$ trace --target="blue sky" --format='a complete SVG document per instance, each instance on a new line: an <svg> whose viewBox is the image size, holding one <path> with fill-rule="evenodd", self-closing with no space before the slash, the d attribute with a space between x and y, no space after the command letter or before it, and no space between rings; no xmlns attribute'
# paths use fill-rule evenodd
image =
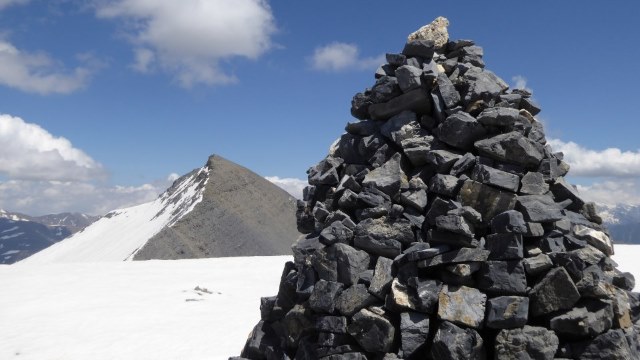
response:
<svg viewBox="0 0 640 360"><path fill-rule="evenodd" d="M262 175L304 180L306 169L324 157L329 146L351 119L349 108L352 95L373 84L373 73L384 53L400 51L408 34L440 15L449 18L451 39L471 39L484 48L486 67L511 84L529 87L544 111L539 115L556 150L564 150L573 166L572 179L586 195L597 201L640 203L638 179L640 175L639 128L636 106L639 96L640 71L635 63L640 56L636 26L640 3L623 1L454 2L412 1L329 1L189 0L177 1L123 0L0 0L0 115L0 208L36 214L63 211L104 212L114 208L152 199L174 176L203 165L208 155L217 153ZM300 186L292 179L286 184Z"/></svg>

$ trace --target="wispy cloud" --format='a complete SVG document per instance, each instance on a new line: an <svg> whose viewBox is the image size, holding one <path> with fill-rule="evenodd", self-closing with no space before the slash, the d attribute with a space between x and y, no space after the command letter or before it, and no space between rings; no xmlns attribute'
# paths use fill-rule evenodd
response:
<svg viewBox="0 0 640 360"><path fill-rule="evenodd" d="M31 0L0 0L0 10L2 10L7 7L14 5L19 5L28 3Z"/></svg>
<svg viewBox="0 0 640 360"><path fill-rule="evenodd" d="M22 51L7 41L0 39L0 84L29 93L45 94L68 94L84 87L88 82L91 76L96 70L96 63L93 58L88 58L86 54L80 55L79 59L83 65L70 70L63 67L54 59L44 53L31 53Z"/></svg>
<svg viewBox="0 0 640 360"><path fill-rule="evenodd" d="M380 55L375 57L361 57L358 45L339 42L334 42L330 44L316 48L313 54L309 59L312 68L315 70L331 72L336 72L350 70L369 70L374 69L385 62L384 55Z"/></svg>
<svg viewBox="0 0 640 360"><path fill-rule="evenodd" d="M282 178L275 176L267 176L266 179L281 188L286 191L293 196L298 199L302 199L303 190L308 184L307 180L305 180L294 178Z"/></svg>
<svg viewBox="0 0 640 360"><path fill-rule="evenodd" d="M156 69L171 75L181 86L188 88L198 84L207 85L216 85L232 83L237 81L236 77L224 69L222 62L237 57L256 59L272 47L272 37L276 30L275 19L266 0L211 0L207 1L193 0L170 1L126 0L107 0L99 3L96 13L99 18L122 20L123 30L133 46L135 58L131 67L137 71L148 73Z"/></svg>
<svg viewBox="0 0 640 360"><path fill-rule="evenodd" d="M513 82L512 88L517 89L523 89L532 92L532 89L527 86L527 80L524 76L520 75L517 75L512 77L512 84Z"/></svg>
<svg viewBox="0 0 640 360"><path fill-rule="evenodd" d="M610 205L626 204L633 205L640 205L640 181L637 179L621 179L613 178L603 181L594 183L590 185L577 185L578 191L584 199L595 202L599 204Z"/></svg>

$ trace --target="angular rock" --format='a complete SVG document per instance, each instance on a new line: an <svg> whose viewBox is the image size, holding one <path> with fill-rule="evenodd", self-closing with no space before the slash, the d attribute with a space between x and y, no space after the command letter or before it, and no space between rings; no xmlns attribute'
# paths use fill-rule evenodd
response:
<svg viewBox="0 0 640 360"><path fill-rule="evenodd" d="M428 114L431 110L431 105L429 96L423 89L416 89L393 98L383 103L371 104L367 109L372 120L386 120L406 110L414 111L419 114Z"/></svg>
<svg viewBox="0 0 640 360"><path fill-rule="evenodd" d="M484 346L484 341L478 332L472 329L466 329L459 327L454 324L445 321L440 324L433 341L430 352L431 358L441 360L482 360L486 358L486 354Z"/></svg>
<svg viewBox="0 0 640 360"><path fill-rule="evenodd" d="M310 185L334 185L338 184L339 180L338 172L337 168L341 165L341 160L332 157L328 157L313 167L308 170L308 180Z"/></svg>
<svg viewBox="0 0 640 360"><path fill-rule="evenodd" d="M455 162L450 171L450 175L459 176L463 173L473 168L477 161L476 157L471 153L467 153L457 161Z"/></svg>
<svg viewBox="0 0 640 360"><path fill-rule="evenodd" d="M449 37L447 29L449 22L446 18L442 17L438 17L429 24L422 27L408 36L407 41L418 40L430 40L434 42L434 47L438 49L443 47L448 43Z"/></svg>
<svg viewBox="0 0 640 360"><path fill-rule="evenodd" d="M495 360L528 359L553 360L559 344L559 340L554 332L541 327L536 327L525 325L522 329L516 329L502 330L497 336L495 342Z"/></svg>
<svg viewBox="0 0 640 360"><path fill-rule="evenodd" d="M422 84L421 79L422 69L412 66L408 65L404 65L399 67L395 70L395 74L398 80L398 84L401 90L406 93L408 91L421 88Z"/></svg>
<svg viewBox="0 0 640 360"><path fill-rule="evenodd" d="M391 310L395 312L399 312L409 310L416 310L417 308L416 304L413 297L410 293L408 286L400 282L396 277L392 282L390 294L386 299L386 307Z"/></svg>
<svg viewBox="0 0 640 360"><path fill-rule="evenodd" d="M326 245L332 245L338 243L349 244L353 236L354 232L343 224L341 221L335 221L328 227L322 230L319 238L322 243Z"/></svg>
<svg viewBox="0 0 640 360"><path fill-rule="evenodd" d="M485 135L486 131L482 125L474 118L465 112L458 112L447 117L438 127L435 132L435 135L443 142L456 148L467 150L473 149L474 143Z"/></svg>
<svg viewBox="0 0 640 360"><path fill-rule="evenodd" d="M460 95L451 81L444 73L439 73L437 76L437 83L438 85L437 90L446 108L450 109L455 107L461 100Z"/></svg>
<svg viewBox="0 0 640 360"><path fill-rule="evenodd" d="M425 59L432 59L435 49L435 42L432 40L409 40L405 45L402 54L408 57L417 57Z"/></svg>
<svg viewBox="0 0 640 360"><path fill-rule="evenodd" d="M336 301L335 308L341 314L348 317L352 317L355 313L364 308L376 303L377 299L369 293L367 287L363 284L357 284L345 289L345 290L340 293Z"/></svg>
<svg viewBox="0 0 640 360"><path fill-rule="evenodd" d="M371 185L382 191L388 195L391 196L395 195L400 189L402 178L402 173L400 167L400 155L396 154L380 167L373 170L366 175L363 181L363 186Z"/></svg>
<svg viewBox="0 0 640 360"><path fill-rule="evenodd" d="M568 273L562 266L549 271L542 280L534 286L530 293L530 302L531 314L534 316L545 315L556 311L571 309L580 298L580 294L574 283Z"/></svg>
<svg viewBox="0 0 640 360"><path fill-rule="evenodd" d="M516 260L524 258L523 245L523 239L521 234L511 233L502 233L500 234L491 234L486 237L486 249L490 251L489 259L494 260Z"/></svg>
<svg viewBox="0 0 640 360"><path fill-rule="evenodd" d="M465 72L464 77L468 84L468 88L464 96L464 101L466 104L470 104L477 100L492 99L496 97L509 87L505 82L490 71L475 67L473 67Z"/></svg>
<svg viewBox="0 0 640 360"><path fill-rule="evenodd" d="M353 316L351 324L348 327L348 332L365 351L370 352L378 352L385 353L390 351L393 345L395 333L395 328L388 319L382 316L365 309L363 309Z"/></svg>
<svg viewBox="0 0 640 360"><path fill-rule="evenodd" d="M444 199L440 197L435 197L431 204L429 209L426 214L426 220L430 225L435 226L436 222L436 218L439 216L448 214L449 211L460 208L461 204L449 199Z"/></svg>
<svg viewBox="0 0 640 360"><path fill-rule="evenodd" d="M463 286L456 286L444 285L439 295L438 319L459 325L478 329L482 328L485 315L485 306L487 295L474 288Z"/></svg>
<svg viewBox="0 0 640 360"><path fill-rule="evenodd" d="M564 217L561 204L555 203L551 197L544 195L528 195L526 196L518 196L517 198L516 209L522 212L526 221L535 222L554 222L562 219Z"/></svg>
<svg viewBox="0 0 640 360"><path fill-rule="evenodd" d="M350 286L356 283L361 272L367 270L370 262L370 257L368 253L364 251L358 250L348 245L340 243L334 245L336 249L337 271L338 281L342 283L346 286Z"/></svg>
<svg viewBox="0 0 640 360"><path fill-rule="evenodd" d="M505 329L522 328L528 322L529 301L529 297L509 296L502 296L494 298L488 300L487 307L486 326L495 329Z"/></svg>
<svg viewBox="0 0 640 360"><path fill-rule="evenodd" d="M568 337L594 337L607 331L613 326L613 308L611 303L597 300L588 300L578 305L569 311L554 317L550 321L550 328L560 335Z"/></svg>
<svg viewBox="0 0 640 360"><path fill-rule="evenodd" d="M416 276L409 279L408 284L411 288L415 290L416 297L414 300L414 304L417 311L432 314L436 311L437 304L438 306L439 295L443 285L441 281L432 279L426 279L422 280Z"/></svg>
<svg viewBox="0 0 640 360"><path fill-rule="evenodd" d="M382 300L383 300L390 290L391 284L393 280L392 271L393 260L381 256L378 257L374 271L374 274L371 283L369 287L369 292L377 297Z"/></svg>
<svg viewBox="0 0 640 360"><path fill-rule="evenodd" d="M483 263L481 268L477 274L477 280L478 288L489 293L499 295L519 295L526 294L527 290L527 283L523 265L521 261L488 261Z"/></svg>
<svg viewBox="0 0 640 360"><path fill-rule="evenodd" d="M516 202L516 195L506 191L502 191L472 180L466 180L458 193L458 199L463 206L469 206L475 209L481 214L483 219L491 219L496 215L505 211L514 209Z"/></svg>
<svg viewBox="0 0 640 360"><path fill-rule="evenodd" d="M556 201L562 201L568 199L572 201L572 209L578 210L582 209L585 204L585 202L579 195L577 190L574 186L570 184L562 177L558 177L555 181L553 185L551 186L551 190L555 197Z"/></svg>
<svg viewBox="0 0 640 360"><path fill-rule="evenodd" d="M316 331L323 332L328 332L338 334L347 334L347 318L343 316L320 316L316 318L316 323L315 327Z"/></svg>
<svg viewBox="0 0 640 360"><path fill-rule="evenodd" d="M462 182L456 176L440 174L436 174L436 175L432 177L429 183L429 191L437 194L452 198L456 196L462 184Z"/></svg>
<svg viewBox="0 0 640 360"><path fill-rule="evenodd" d="M404 312L400 314L400 326L401 350L403 358L408 358L415 354L427 345L427 340L429 333L429 319L428 315L416 312Z"/></svg>
<svg viewBox="0 0 640 360"><path fill-rule="evenodd" d="M586 240L589 244L593 246L607 255L611 256L614 252L613 248L613 244L611 240L608 235L601 231L593 229L589 227L581 225L575 225L573 228L573 232L578 238Z"/></svg>
<svg viewBox="0 0 640 360"><path fill-rule="evenodd" d="M418 262L418 267L423 268L428 268L440 265L473 262L482 262L487 260L490 253L489 251L485 250L466 248L460 248L460 249L438 255L432 257Z"/></svg>
<svg viewBox="0 0 640 360"><path fill-rule="evenodd" d="M471 175L471 179L485 184L490 185L516 193L519 187L520 181L519 177L517 175L513 174L483 165L477 164L474 168Z"/></svg>
<svg viewBox="0 0 640 360"><path fill-rule="evenodd" d="M420 212L423 211L427 204L427 192L423 189L418 190L414 190L406 191L401 193L399 201L403 206L412 208Z"/></svg>
<svg viewBox="0 0 640 360"><path fill-rule="evenodd" d="M524 175L521 181L520 193L526 195L541 195L546 194L549 190L549 185L544 181L544 177L541 173L535 172L529 172Z"/></svg>
<svg viewBox="0 0 640 360"><path fill-rule="evenodd" d="M477 121L486 126L497 126L502 127L509 128L513 127L516 123L524 121L521 118L521 117L518 109L509 108L503 107L496 107L483 110L477 117ZM524 120L526 123L527 121L525 118Z"/></svg>
<svg viewBox="0 0 640 360"><path fill-rule="evenodd" d="M474 236L475 231L473 225L466 219L462 216L458 215L441 215L436 218L436 225L440 230L449 231L458 234L466 236L470 238Z"/></svg>
<svg viewBox="0 0 640 360"><path fill-rule="evenodd" d="M453 165L453 164L457 162L460 157L460 155L454 153L446 150L430 150L426 156L426 163L432 165L438 173L448 173Z"/></svg>
<svg viewBox="0 0 640 360"><path fill-rule="evenodd" d="M493 232L498 233L510 233L523 234L527 233L528 229L521 212L513 210L508 211L504 212L497 215L491 220L491 227Z"/></svg>
<svg viewBox="0 0 640 360"><path fill-rule="evenodd" d="M483 155L499 161L503 161L519 165L524 167L537 169L544 156L544 152L541 145L528 139L518 132L509 132L511 133L497 135L491 138L477 141L474 145L477 150Z"/></svg>
<svg viewBox="0 0 640 360"><path fill-rule="evenodd" d="M284 333L287 346L291 348L295 348L302 337L314 329L314 322L313 324L310 310L299 304L297 304L286 314L283 320Z"/></svg>
<svg viewBox="0 0 640 360"><path fill-rule="evenodd" d="M579 357L580 360L595 360L599 359L616 360L624 360L633 359L632 352L626 339L624 332L620 329L615 329L598 336L593 340L580 352Z"/></svg>
<svg viewBox="0 0 640 360"><path fill-rule="evenodd" d="M338 297L344 287L341 283L323 280L321 279L315 284L309 300L309 307L314 311L318 313L333 313L336 303Z"/></svg>
<svg viewBox="0 0 640 360"><path fill-rule="evenodd" d="M406 220L401 220L397 219L394 221L383 217L378 219L365 219L358 224L355 230L354 246L358 248L370 251L377 255L392 258L400 255L402 244L409 244L414 241L414 237L410 223Z"/></svg>
<svg viewBox="0 0 640 360"><path fill-rule="evenodd" d="M551 259L548 255L544 254L540 254L536 256L524 259L523 264L525 268L526 273L530 276L536 276L541 274L545 272L553 267L553 263Z"/></svg>
<svg viewBox="0 0 640 360"><path fill-rule="evenodd" d="M428 230L426 239L430 244L447 245L454 247L470 247L474 248L478 246L478 242L476 239L465 234L461 234L446 230L437 229L433 229ZM450 216L457 217L463 219L463 217L455 215ZM438 217L440 220L445 217Z"/></svg>

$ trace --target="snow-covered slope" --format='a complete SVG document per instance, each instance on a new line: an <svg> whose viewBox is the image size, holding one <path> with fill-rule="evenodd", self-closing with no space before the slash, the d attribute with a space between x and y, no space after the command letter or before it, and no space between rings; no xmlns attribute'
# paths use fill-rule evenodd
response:
<svg viewBox="0 0 640 360"><path fill-rule="evenodd" d="M81 263L63 264L0 265L0 360L176 360L221 360L240 353L249 333L260 318L260 297L277 294L280 277L285 262L293 259L288 256L271 257L245 257L162 261Z"/></svg>
<svg viewBox="0 0 640 360"><path fill-rule="evenodd" d="M152 237L164 228L173 224L191 211L202 199L202 193L208 179L208 168L204 166L176 180L172 186L157 199L151 202L128 208L113 211L80 232L20 262L21 263L79 262L104 261L120 261L129 259Z"/></svg>

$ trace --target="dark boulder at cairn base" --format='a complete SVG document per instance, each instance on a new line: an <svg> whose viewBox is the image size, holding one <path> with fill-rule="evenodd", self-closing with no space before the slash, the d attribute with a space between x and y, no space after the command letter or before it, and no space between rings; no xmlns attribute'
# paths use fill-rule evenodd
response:
<svg viewBox="0 0 640 360"><path fill-rule="evenodd" d="M309 183L297 212L298 229L308 235L293 246L294 261L286 264L277 296L262 299L261 320L253 330L240 356L247 359L572 359L640 359L640 294L632 292L633 276L620 272L610 257L614 247L591 203L585 203L564 177L569 171L562 154L553 152L535 115L540 111L527 90L509 89L505 82L484 67L483 50L470 40L448 41L446 18L441 18L411 35L401 54L387 54L388 62L377 71L375 85L353 97L351 113L361 121L351 123L325 159L309 170Z"/></svg>

